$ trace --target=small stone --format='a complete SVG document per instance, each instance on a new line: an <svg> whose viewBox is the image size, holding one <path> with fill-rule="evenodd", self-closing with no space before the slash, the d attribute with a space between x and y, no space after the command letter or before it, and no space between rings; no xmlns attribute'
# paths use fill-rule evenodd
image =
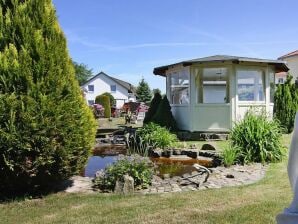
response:
<svg viewBox="0 0 298 224"><path fill-rule="evenodd" d="M201 149L201 150L205 151L203 150L208 150L215 151L216 150L214 146L210 144L204 144Z"/></svg>
<svg viewBox="0 0 298 224"><path fill-rule="evenodd" d="M231 174L227 174L226 177L229 178L235 178L235 176Z"/></svg>

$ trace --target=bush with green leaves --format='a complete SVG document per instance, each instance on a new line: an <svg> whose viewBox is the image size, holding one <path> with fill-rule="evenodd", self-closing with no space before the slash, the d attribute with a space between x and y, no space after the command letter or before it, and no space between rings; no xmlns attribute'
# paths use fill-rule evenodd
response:
<svg viewBox="0 0 298 224"><path fill-rule="evenodd" d="M103 175L99 175L95 177L93 186L102 190L114 190L117 180L124 181L123 178L126 174L130 176L134 179L134 186L138 188L144 188L148 187L151 183L153 175L153 165L151 161L146 157L142 157L137 155L131 156L122 156L114 163L108 166L104 170Z"/></svg>
<svg viewBox="0 0 298 224"><path fill-rule="evenodd" d="M229 145L225 146L223 150L221 155L222 161L224 164L224 165L228 167L237 163L239 158L241 154L241 150L240 148L236 146L232 146L231 144L227 144Z"/></svg>
<svg viewBox="0 0 298 224"><path fill-rule="evenodd" d="M66 40L57 20L54 7L51 0L33 0L19 1L5 0L0 2L0 156L0 194L10 195L21 193L32 193L53 185L58 181L66 179L73 175L78 174L85 165L95 140L96 125L92 112L87 106L82 96L80 88L76 79L73 65L68 53Z"/></svg>
<svg viewBox="0 0 298 224"><path fill-rule="evenodd" d="M137 130L136 135L140 138L142 142L146 143L150 146L155 147L162 148L162 149L173 146L177 140L177 136L174 134L170 133L170 132L167 128L163 127L160 126L154 123L150 123L145 125Z"/></svg>
<svg viewBox="0 0 298 224"><path fill-rule="evenodd" d="M243 119L234 125L229 137L233 147L238 147L240 150L239 160L241 163L260 162L264 163L267 162L272 162L281 161L283 154L283 149L281 141L281 130L279 122L275 120L270 120L267 115L263 112L256 112L250 109L245 115Z"/></svg>
<svg viewBox="0 0 298 224"><path fill-rule="evenodd" d="M296 113L298 109L298 92L297 88L293 82L292 81L293 77L290 75L288 75L285 83L283 84L279 84L276 90L274 97L274 117L279 120L282 126L285 133L290 133L293 131L294 125L294 121Z"/></svg>
<svg viewBox="0 0 298 224"><path fill-rule="evenodd" d="M108 96L104 95L98 95L100 96L96 96L95 101L96 104L99 104L103 106L104 108L104 117L106 118L110 118L111 116L110 98Z"/></svg>

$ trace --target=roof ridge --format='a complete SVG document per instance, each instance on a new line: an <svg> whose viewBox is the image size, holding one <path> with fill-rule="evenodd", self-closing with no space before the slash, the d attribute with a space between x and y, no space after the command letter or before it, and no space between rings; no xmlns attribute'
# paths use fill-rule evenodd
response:
<svg viewBox="0 0 298 224"><path fill-rule="evenodd" d="M282 59L288 57L296 55L298 55L298 50L294 50L296 51L293 51L279 57L278 59Z"/></svg>

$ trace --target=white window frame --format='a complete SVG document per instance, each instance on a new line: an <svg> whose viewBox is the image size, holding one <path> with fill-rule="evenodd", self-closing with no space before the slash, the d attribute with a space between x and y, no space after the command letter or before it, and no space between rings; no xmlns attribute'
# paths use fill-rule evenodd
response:
<svg viewBox="0 0 298 224"><path fill-rule="evenodd" d="M189 106L190 104L191 95L190 92L190 84L191 86L190 79L190 71L189 67L179 67L181 68L172 69L167 73L168 93L169 100L171 105L178 106ZM188 85L187 89L188 93L188 103L173 103L172 96L172 75L175 73L187 73L188 79Z"/></svg>
<svg viewBox="0 0 298 224"><path fill-rule="evenodd" d="M238 104L248 104L252 105L257 104L265 104L266 102L266 69L262 67L261 68L259 67L251 66L253 67L246 66L237 67L235 70L236 72L236 88L237 100ZM239 100L238 85L238 78L239 80L238 73L240 71L254 71L261 72L262 76L261 75L262 80L263 90L263 100L256 100L254 95L254 100L250 101Z"/></svg>

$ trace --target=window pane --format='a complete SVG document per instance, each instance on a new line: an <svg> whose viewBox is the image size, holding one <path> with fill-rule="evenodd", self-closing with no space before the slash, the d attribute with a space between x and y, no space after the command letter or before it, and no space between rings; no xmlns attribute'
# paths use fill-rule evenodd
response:
<svg viewBox="0 0 298 224"><path fill-rule="evenodd" d="M264 87L263 83L264 75L262 71L256 71L250 70L246 71L242 70L244 71L237 71L238 83L238 100L241 101L264 101Z"/></svg>
<svg viewBox="0 0 298 224"><path fill-rule="evenodd" d="M94 100L88 100L88 105L90 105L90 106L94 104Z"/></svg>
<svg viewBox="0 0 298 224"><path fill-rule="evenodd" d="M90 92L94 92L94 85L88 85L88 91Z"/></svg>
<svg viewBox="0 0 298 224"><path fill-rule="evenodd" d="M227 68L204 68L203 71L201 79L201 86L198 88L202 90L200 91L203 97L200 97L199 103L228 103L229 101L227 83L228 83L228 79Z"/></svg>
<svg viewBox="0 0 298 224"><path fill-rule="evenodd" d="M181 71L179 72L175 72L170 75L170 87L171 103L174 104L189 104L189 75L187 71Z"/></svg>
<svg viewBox="0 0 298 224"><path fill-rule="evenodd" d="M112 85L110 86L111 92L116 92L116 85Z"/></svg>

